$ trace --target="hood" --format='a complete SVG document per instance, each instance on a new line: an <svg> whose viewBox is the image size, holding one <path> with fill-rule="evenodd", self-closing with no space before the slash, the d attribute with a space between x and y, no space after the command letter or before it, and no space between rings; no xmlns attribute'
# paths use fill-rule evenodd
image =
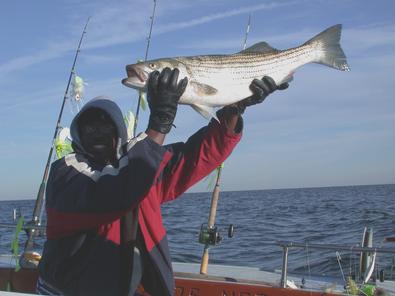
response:
<svg viewBox="0 0 395 296"><path fill-rule="evenodd" d="M82 145L81 142L78 131L78 120L81 115L91 108L95 108L100 109L108 114L115 124L118 133L118 137L116 151L117 155L116 156L119 161L123 153L122 147L126 144L128 139L127 134L127 129L124 120L122 112L116 103L109 97L104 96L100 96L94 98L85 104L78 114L74 118L71 124L70 129L70 134L72 138L73 142L73 146L76 151L85 154L87 154Z"/></svg>

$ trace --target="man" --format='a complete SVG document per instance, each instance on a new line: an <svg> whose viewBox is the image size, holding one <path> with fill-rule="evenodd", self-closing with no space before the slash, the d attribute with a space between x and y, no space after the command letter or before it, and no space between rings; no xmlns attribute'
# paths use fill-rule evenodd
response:
<svg viewBox="0 0 395 296"><path fill-rule="evenodd" d="M261 80L254 80L250 87L254 95L238 103L219 110L217 114L220 122L214 120L189 138L187 142L162 146L166 134L170 131L176 114L178 102L188 84L186 78L178 82L179 70L166 68L160 73L156 71L151 74L148 84L148 100L150 115L147 131L128 142L121 111L114 102L105 98L98 98L88 102L76 116L71 124L74 152L53 163L48 181L46 196L47 224L47 238L39 268L40 276L37 288L38 293L57 295L125 295L121 281L124 266L120 243L120 219L129 211L139 205L138 228L136 243L137 251L134 257L133 280L138 279L140 285L135 295L174 295L174 282L165 229L162 222L160 205L176 198L212 171L228 157L240 139L243 123L241 115L247 106L262 102L266 96L278 88L271 78L266 77ZM135 287L125 293L133 296ZM286 88L288 84L278 87Z"/></svg>

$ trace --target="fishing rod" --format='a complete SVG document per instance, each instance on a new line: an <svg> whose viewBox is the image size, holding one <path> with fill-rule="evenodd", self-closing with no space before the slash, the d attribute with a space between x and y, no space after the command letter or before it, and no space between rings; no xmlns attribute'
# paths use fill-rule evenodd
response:
<svg viewBox="0 0 395 296"><path fill-rule="evenodd" d="M245 35L244 41L242 49L245 50L246 48L248 36L250 29L251 14L249 14L248 22Z"/></svg>
<svg viewBox="0 0 395 296"><path fill-rule="evenodd" d="M219 198L220 188L220 181L223 164L221 164L217 169L217 173L215 186L212 195L210 210L210 214L209 214L207 230L206 229L207 234L201 231L200 238L202 238L205 236L210 239L210 233L213 233L215 238L211 239L212 245L220 242L217 239L217 234L215 230L214 230L217 207ZM211 244L207 241L201 239L199 240L205 244L202 257L200 271L201 274L207 274L208 263L209 259L209 248Z"/></svg>
<svg viewBox="0 0 395 296"><path fill-rule="evenodd" d="M22 225L22 229L27 231L32 230L39 230L43 232L47 231L46 230L46 225L38 225L24 224L26 225ZM0 223L0 228L5 228L16 229L14 228L18 225L14 223Z"/></svg>
<svg viewBox="0 0 395 296"><path fill-rule="evenodd" d="M209 215L207 228L205 230L202 226L199 237L199 242L204 244L204 248L202 257L201 261L200 274L207 274L208 263L209 259L209 250L210 246L218 244L220 242L221 238L215 226L215 222L217 207L218 202L220 193L220 185L221 175L224 163L222 163L217 169L216 181L212 196ZM251 14L249 14L243 45L243 50L245 49L247 44L248 34L250 30ZM233 236L233 225L231 225L229 229L228 236L231 237Z"/></svg>
<svg viewBox="0 0 395 296"><path fill-rule="evenodd" d="M151 20L150 25L149 33L147 39L147 44L146 48L144 61L147 61L151 40L153 26L155 15L157 0L153 0L154 2L154 4L152 14L150 17ZM133 135L134 137L136 134L137 126L138 122L138 118L140 110L141 101L143 98L143 92L141 91L139 91L139 95L137 107L136 106L136 111Z"/></svg>
<svg viewBox="0 0 395 296"><path fill-rule="evenodd" d="M121 268L121 294L125 296L129 294L130 284L132 281L133 274L132 274L134 263L134 250L136 245L138 226L138 217L140 205L138 204L135 208L127 212L124 217L121 218L120 226L121 248L121 255L122 259ZM155 14L156 8L157 0L153 0L154 4L152 12L149 32L147 39L147 44L146 48L144 61L147 61L150 45ZM143 98L143 92L139 90L139 96L134 120L133 133L133 138L136 134L137 128L141 102Z"/></svg>
<svg viewBox="0 0 395 296"><path fill-rule="evenodd" d="M39 190L37 196L33 213L32 220L28 224L37 226L41 224L40 214L43 204L45 197L45 190L51 162L51 160L54 148L54 143L59 130L61 128L60 124L63 112L69 89L74 72L76 63L84 36L86 33L86 29L88 24L90 20L89 16L85 25L79 41L77 49L74 58L72 66L67 84L62 103L56 124L51 146L48 156L47 161ZM35 232L34 228L28 230L28 238L25 245L24 252L32 250L33 246L33 241Z"/></svg>

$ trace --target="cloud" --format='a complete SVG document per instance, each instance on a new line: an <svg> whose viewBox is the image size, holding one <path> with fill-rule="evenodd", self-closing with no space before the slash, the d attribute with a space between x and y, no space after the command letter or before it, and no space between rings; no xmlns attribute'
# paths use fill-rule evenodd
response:
<svg viewBox="0 0 395 296"><path fill-rule="evenodd" d="M374 48L374 47L391 46L395 45L395 26L391 24L390 25L382 24L371 24L363 27L346 29L344 32L344 40L355 50L366 50Z"/></svg>
<svg viewBox="0 0 395 296"><path fill-rule="evenodd" d="M98 64L102 64L117 63L121 61L125 60L129 58L129 55L123 54L125 55L115 54L110 55L102 54L88 54L80 57L83 59L86 64L96 65Z"/></svg>
<svg viewBox="0 0 395 296"><path fill-rule="evenodd" d="M1 65L0 66L0 77L4 77L11 73L15 71L24 70L36 64L50 60L61 56L71 49L70 45L66 43L60 44L50 44L47 48L43 50L26 56L22 56L14 59Z"/></svg>
<svg viewBox="0 0 395 296"><path fill-rule="evenodd" d="M146 5L145 1L139 0L124 6L111 6L107 5L99 8L95 11L88 27L88 32L83 46L84 50L101 48L134 42L146 38L148 31L148 23L152 8ZM61 42L51 43L45 48L38 52L16 58L6 63L0 65L0 77L5 77L13 72L18 71L49 60L60 57L71 50L75 50L75 44L81 28L73 25L70 32L65 32L65 41ZM186 21L167 23L162 23L159 21L155 24L154 35L158 35L191 27L238 15L261 10L265 10L277 8L286 5L291 5L295 2L280 3L272 2L272 3L249 6L244 6L237 9L232 9L224 12L211 14ZM162 14L175 13L175 11L169 11L169 8L162 8ZM180 9L173 2L172 9ZM182 10L185 9L185 5L181 5Z"/></svg>
<svg viewBox="0 0 395 296"><path fill-rule="evenodd" d="M395 44L395 26L391 24L373 24L368 26L351 28L343 27L342 34L342 38L341 42L343 46L351 52L355 53L359 53L378 47L389 47L393 48ZM293 32L289 32L281 34L269 35L265 32L265 35L251 38L251 35L248 39L247 46L260 42L265 41L280 49L285 49L291 47L300 45L320 32L315 28L305 28ZM230 38L218 40L218 38L213 39L199 40L181 45L181 48L190 49L196 49L229 50L233 50L241 47L241 42L240 38Z"/></svg>
<svg viewBox="0 0 395 296"><path fill-rule="evenodd" d="M292 138L292 128L287 136L278 130L270 134L266 133L270 128L261 128L259 134L250 134L250 127L246 125L245 136L230 161L226 162L226 170L230 170L230 177L227 181L231 189L237 187L241 190L251 188L259 189L270 186L270 188L324 186L335 185L389 183L393 182L394 163L393 148L395 144L391 138L392 130L345 131L340 133L330 134L321 129L321 136L310 134L305 128L304 133L311 135L303 137L301 133L297 134ZM244 182L240 184L240 171L244 172L243 178ZM263 138L263 141L256 141L257 137ZM251 167L251 160L255 162Z"/></svg>
<svg viewBox="0 0 395 296"><path fill-rule="evenodd" d="M53 98L59 98L64 90L64 86L56 85L58 86L45 87L35 91L18 93L15 92L3 95L8 99L2 101L0 110L0 114L3 113L3 114L13 110L18 109L18 111L23 110L19 107L23 107L31 105L32 106L34 105L47 103L54 100Z"/></svg>
<svg viewBox="0 0 395 296"><path fill-rule="evenodd" d="M261 10L267 10L276 8L281 7L287 5L291 5L295 2L281 3L276 3L272 3L255 5L256 6L248 6L223 12L221 13L217 13L190 20L189 21L179 22L163 25L155 30L158 33L163 33L182 29L194 26L211 22L217 20L234 16L253 12Z"/></svg>
<svg viewBox="0 0 395 296"><path fill-rule="evenodd" d="M374 25L348 29L343 27L342 40L343 48L357 58L362 56L366 62L370 61L370 64L383 65L393 64L395 57L390 53L383 54L369 50L381 47L393 47L395 43L395 25ZM102 27L105 20L114 18L118 10L114 11L110 10L99 14L97 22L102 25L90 24L94 28L87 37L86 49L94 49L128 43L146 38L147 32L147 25L141 16L137 19L132 17L133 22L126 25L122 22L110 25L108 29ZM52 44L45 50L29 56L18 58L0 66L0 74L22 69L44 61L62 56L67 52L74 49L69 42ZM283 4L269 4L246 7L222 13L211 15L185 22L159 25L154 31L157 35L190 27L243 13L265 9L273 9ZM251 45L262 41L266 41L278 48L284 49L301 44L318 33L316 29L306 28L294 32L250 38L247 44ZM236 52L241 46L240 38L198 40L182 44L179 48L190 49L209 49L217 52L227 50ZM108 63L125 59L125 56L115 55L96 54L88 52L84 56L84 60L95 63ZM127 27L133 28L125 37L125 31ZM369 56L365 54L368 50ZM149 13L146 12L148 18Z"/></svg>

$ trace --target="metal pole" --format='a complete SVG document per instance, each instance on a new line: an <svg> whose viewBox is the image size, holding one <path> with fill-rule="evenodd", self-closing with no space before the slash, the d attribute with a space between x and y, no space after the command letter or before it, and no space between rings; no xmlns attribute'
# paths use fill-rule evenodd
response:
<svg viewBox="0 0 395 296"><path fill-rule="evenodd" d="M283 260L281 276L281 280L280 284L282 288L286 288L287 282L287 273L288 255L288 247L284 247L283 250Z"/></svg>
<svg viewBox="0 0 395 296"><path fill-rule="evenodd" d="M367 252L390 253L395 253L395 249L378 247L363 247L349 246L329 244L310 244L296 242L286 241L278 241L277 244L283 247L292 248L302 248L304 249L308 247L310 249L332 250L337 251L344 251L363 252Z"/></svg>
<svg viewBox="0 0 395 296"><path fill-rule="evenodd" d="M78 45L73 62L68 81L64 95L63 100L58 117L55 128L54 134L48 156L42 180L37 196L32 218L31 222L28 224L36 225L40 225L41 222L39 217L41 210L45 197L45 191L46 183L48 176L54 147L54 143L58 132L60 127L60 124L69 88L74 71L78 55L79 54L83 38L86 32L86 29L90 19L89 16L85 25L81 36ZM33 248L34 229L28 231L28 238L25 245L25 252Z"/></svg>

